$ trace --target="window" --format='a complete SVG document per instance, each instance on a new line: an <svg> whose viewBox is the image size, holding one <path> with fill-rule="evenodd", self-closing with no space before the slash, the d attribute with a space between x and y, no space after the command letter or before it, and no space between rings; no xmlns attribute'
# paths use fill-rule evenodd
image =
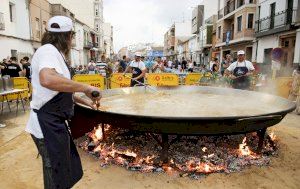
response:
<svg viewBox="0 0 300 189"><path fill-rule="evenodd" d="M46 21L43 21L42 30L42 32L43 34L46 30Z"/></svg>
<svg viewBox="0 0 300 189"><path fill-rule="evenodd" d="M99 31L99 24L96 24L96 31Z"/></svg>
<svg viewBox="0 0 300 189"><path fill-rule="evenodd" d="M95 11L95 15L98 16L99 12L98 13L98 8L96 8Z"/></svg>
<svg viewBox="0 0 300 189"><path fill-rule="evenodd" d="M237 19L237 30L238 32L242 31L242 16L239 16Z"/></svg>
<svg viewBox="0 0 300 189"><path fill-rule="evenodd" d="M247 28L249 29L253 29L253 27L254 23L253 25L254 19L254 14L250 13L252 14L248 14L248 21Z"/></svg>
<svg viewBox="0 0 300 189"><path fill-rule="evenodd" d="M15 22L16 15L15 4L11 3L9 3L10 18L11 23L12 22Z"/></svg>
<svg viewBox="0 0 300 189"><path fill-rule="evenodd" d="M39 38L40 38L40 22L39 18L35 18L35 27L36 37Z"/></svg>
<svg viewBox="0 0 300 189"><path fill-rule="evenodd" d="M221 26L219 26L218 29L218 39L222 38L221 37Z"/></svg>
<svg viewBox="0 0 300 189"><path fill-rule="evenodd" d="M253 2L253 0L249 0L249 3L252 4Z"/></svg>

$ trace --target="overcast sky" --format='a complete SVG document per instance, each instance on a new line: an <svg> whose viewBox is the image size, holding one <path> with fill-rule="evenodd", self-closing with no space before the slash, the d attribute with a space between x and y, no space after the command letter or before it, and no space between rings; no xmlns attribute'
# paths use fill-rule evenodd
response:
<svg viewBox="0 0 300 189"><path fill-rule="evenodd" d="M164 34L173 22L182 22L183 18L191 20L192 12L192 7L202 3L203 0L104 0L104 16L105 22L110 22L114 28L114 43L116 53L122 47L141 42L154 42L163 45L163 40Z"/></svg>

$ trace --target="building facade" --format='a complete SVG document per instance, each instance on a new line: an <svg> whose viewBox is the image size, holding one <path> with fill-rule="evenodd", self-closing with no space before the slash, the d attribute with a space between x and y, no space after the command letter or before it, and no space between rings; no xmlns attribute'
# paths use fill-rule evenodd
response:
<svg viewBox="0 0 300 189"><path fill-rule="evenodd" d="M189 39L192 35L192 24L191 20L189 20L182 22L174 23L169 30L165 33L164 40L164 56L168 57L170 59L176 59L179 54L179 52L177 48L182 41L180 42L178 41L180 37L181 38L187 38Z"/></svg>
<svg viewBox="0 0 300 189"><path fill-rule="evenodd" d="M242 50L246 51L246 59L251 61L253 58L253 42L255 39L255 29L254 31L255 26L256 4L256 0L219 0L219 6L216 36L216 47L220 49L219 53L216 53L215 56L221 60L227 55L225 54L231 54L235 60L237 57L237 51Z"/></svg>
<svg viewBox="0 0 300 189"><path fill-rule="evenodd" d="M24 0L1 0L0 13L0 59L6 58L8 56L16 56L19 60L25 56L31 56L34 52L31 42L31 34L29 14L29 6L28 1Z"/></svg>
<svg viewBox="0 0 300 189"><path fill-rule="evenodd" d="M255 30L256 42L255 40L254 50L255 54L254 58L257 62L261 64L265 71L270 70L272 62L271 54L274 48L281 48L283 52L283 56L281 60L281 70L282 71L278 72L284 76L290 75L295 66L300 63L299 57L300 39L299 25L300 21L300 16L299 12L300 0L258 0L257 7L257 17Z"/></svg>
<svg viewBox="0 0 300 189"><path fill-rule="evenodd" d="M104 53L105 57L110 59L113 58L114 53L113 46L113 28L111 24L109 23L104 23L103 26L104 45L104 50L103 55Z"/></svg>
<svg viewBox="0 0 300 189"><path fill-rule="evenodd" d="M46 0L30 0L29 9L30 17L31 33L31 37L32 45L35 51L41 46L41 40L44 33L46 31L47 23L51 16L51 7L50 3Z"/></svg>

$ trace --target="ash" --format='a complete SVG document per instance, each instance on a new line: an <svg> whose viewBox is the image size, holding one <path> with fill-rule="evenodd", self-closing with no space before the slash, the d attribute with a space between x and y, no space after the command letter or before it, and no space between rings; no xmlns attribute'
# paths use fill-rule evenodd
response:
<svg viewBox="0 0 300 189"><path fill-rule="evenodd" d="M104 168L111 165L116 165L121 166L131 171L138 171L144 173L166 173L172 175L183 177L189 177L193 179L200 179L209 174L216 173L229 173L241 171L247 167L253 165L258 167L270 165L270 157L278 155L278 141L273 133L265 137L264 146L260 154L256 153L259 139L256 133L252 133L240 135L224 136L184 136L171 145L169 151L169 161L167 164L159 160L161 147L153 137L149 134L135 132L117 128L113 128L108 125L104 125L105 138L104 140L101 125L77 141L78 146L98 160L99 160L100 166ZM175 139L177 136L169 136L169 140ZM157 135L158 139L161 136Z"/></svg>

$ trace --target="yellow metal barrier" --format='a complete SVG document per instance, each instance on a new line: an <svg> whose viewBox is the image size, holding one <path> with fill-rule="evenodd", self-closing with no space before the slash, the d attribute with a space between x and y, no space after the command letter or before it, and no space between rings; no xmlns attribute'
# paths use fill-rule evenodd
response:
<svg viewBox="0 0 300 189"><path fill-rule="evenodd" d="M29 81L28 81L26 77L17 77L13 78L13 81L14 89L28 89L28 90L21 93L21 98L25 99L28 98L29 98L31 91L31 85ZM17 94L9 94L11 95L7 95L8 100L17 100L18 96ZM0 101L3 102L3 98L4 97L0 96Z"/></svg>
<svg viewBox="0 0 300 189"><path fill-rule="evenodd" d="M105 80L103 76L95 74L93 75L82 74L84 75L75 75L73 78L73 80L78 82L87 84L92 86L97 87L102 90L106 89L105 88Z"/></svg>
<svg viewBox="0 0 300 189"><path fill-rule="evenodd" d="M198 83L203 76L203 74L199 73L191 73L187 75L185 79L185 85L195 85L193 84Z"/></svg>
<svg viewBox="0 0 300 189"><path fill-rule="evenodd" d="M131 80L130 77L132 77L132 74L127 74L125 75L129 77L125 77L122 73L115 73L114 75L113 73L110 79L110 88L112 89L119 88L130 87Z"/></svg>
<svg viewBox="0 0 300 189"><path fill-rule="evenodd" d="M163 73L161 74L147 74L146 77L149 85L154 86L178 86L179 84L179 76L175 74Z"/></svg>
<svg viewBox="0 0 300 189"><path fill-rule="evenodd" d="M277 95L285 98L288 98L290 90L291 90L292 83L293 81L293 77L279 77L277 78L276 79L276 85Z"/></svg>

